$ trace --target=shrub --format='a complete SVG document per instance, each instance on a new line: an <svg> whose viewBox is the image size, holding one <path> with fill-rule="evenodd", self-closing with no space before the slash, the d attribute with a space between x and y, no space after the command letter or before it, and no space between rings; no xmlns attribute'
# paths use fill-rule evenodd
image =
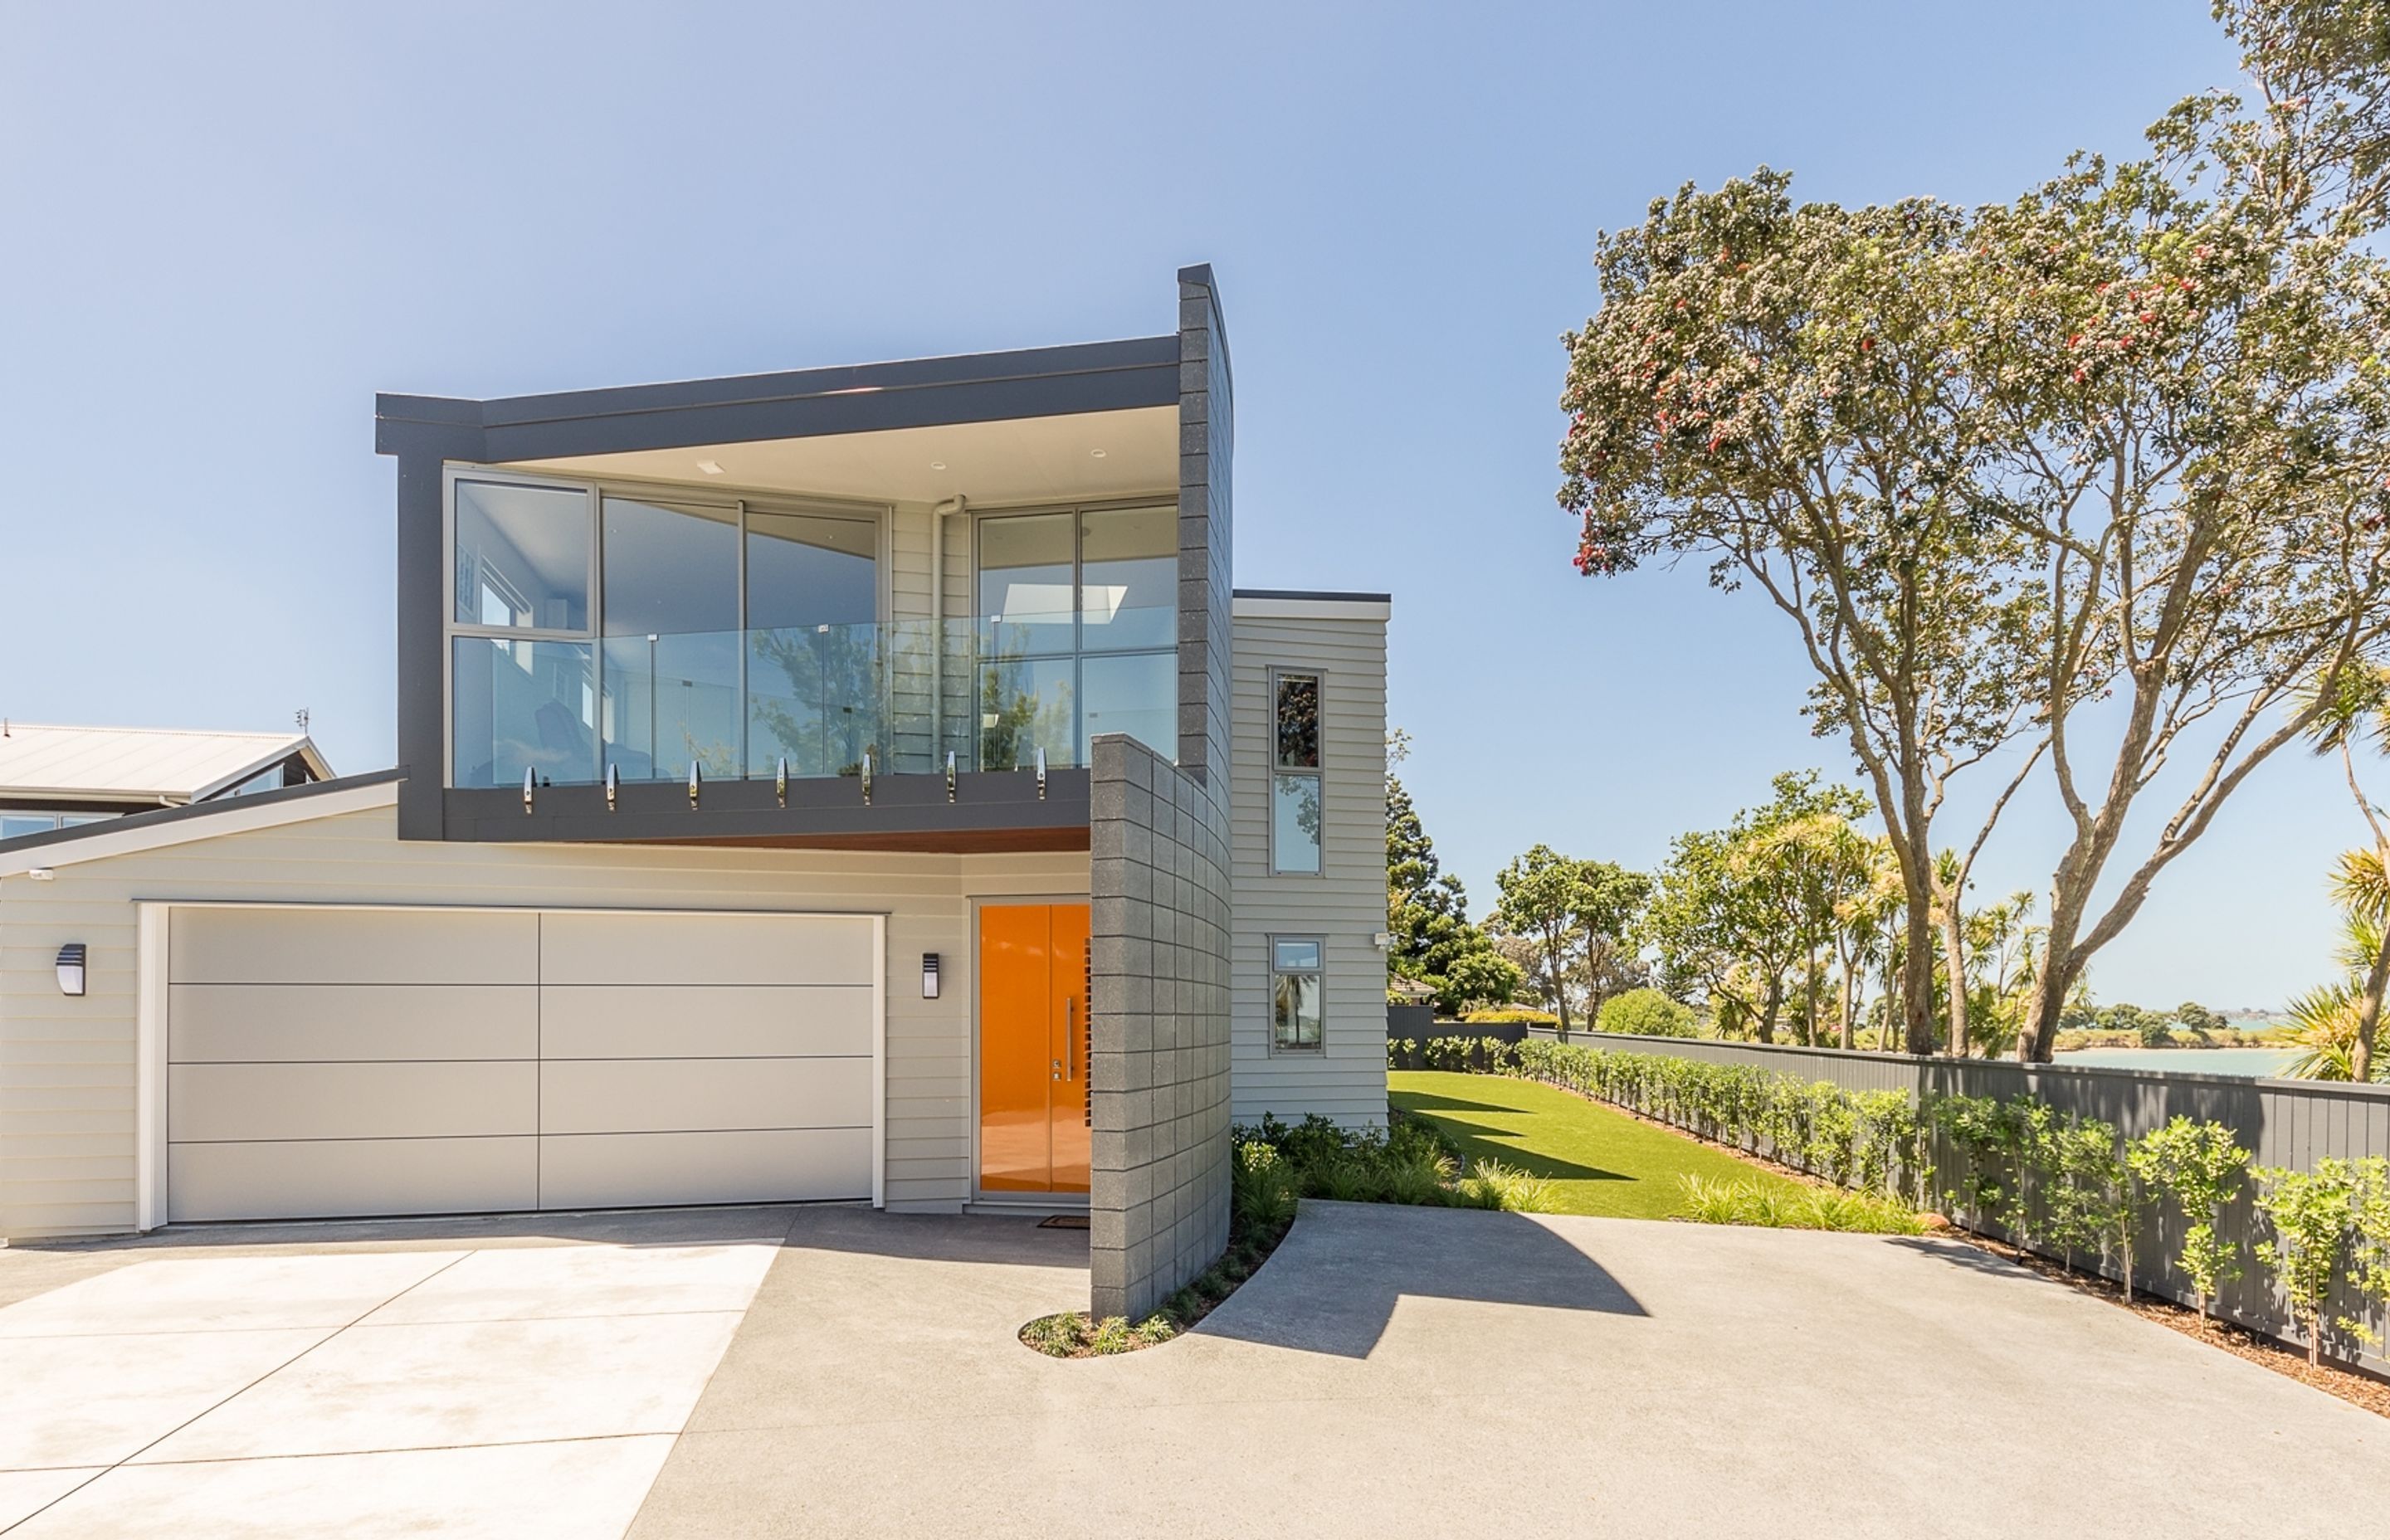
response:
<svg viewBox="0 0 2390 1540"><path fill-rule="evenodd" d="M2238 1144L2229 1127L2214 1122L2194 1123L2179 1114L2132 1142L2126 1153L2127 1161L2144 1185L2171 1202L2187 1226L2180 1243L2179 1264L2193 1284L2199 1312L2204 1319L2220 1284L2241 1276L2235 1248L2221 1238L2222 1211L2242 1183L2251 1154Z"/></svg>
<svg viewBox="0 0 2390 1540"><path fill-rule="evenodd" d="M1691 1037L1696 1035L1696 1012L1655 988L1638 987L1613 997L1602 1005L1594 1025L1601 1033L1669 1037Z"/></svg>
<svg viewBox="0 0 2390 1540"><path fill-rule="evenodd" d="M2304 1323L2309 1335L2309 1364L2320 1364L2324 1311L2353 1229L2354 1174L2347 1161L2326 1158L2317 1161L2314 1171L2303 1173L2285 1168L2265 1168L2255 1173L2260 1190L2258 1208L2273 1237L2258 1244L2258 1255L2279 1273L2295 1325Z"/></svg>
<svg viewBox="0 0 2390 1540"><path fill-rule="evenodd" d="M1479 1009L1469 1012L1462 1020L1469 1024L1500 1024L1522 1023L1536 1025L1558 1026L1558 1015L1529 1007L1511 1006Z"/></svg>

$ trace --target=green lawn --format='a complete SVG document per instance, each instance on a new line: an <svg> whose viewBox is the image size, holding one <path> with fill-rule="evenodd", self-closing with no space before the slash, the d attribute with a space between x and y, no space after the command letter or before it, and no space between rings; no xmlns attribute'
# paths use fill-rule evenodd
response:
<svg viewBox="0 0 2390 1540"><path fill-rule="evenodd" d="M1489 1156L1551 1180L1556 1213L1645 1218L1669 1218L1680 1205L1680 1174L1796 1188L1798 1185L1705 1145L1539 1083L1499 1076L1437 1072L1389 1072L1390 1097L1394 1107L1437 1123L1471 1159Z"/></svg>

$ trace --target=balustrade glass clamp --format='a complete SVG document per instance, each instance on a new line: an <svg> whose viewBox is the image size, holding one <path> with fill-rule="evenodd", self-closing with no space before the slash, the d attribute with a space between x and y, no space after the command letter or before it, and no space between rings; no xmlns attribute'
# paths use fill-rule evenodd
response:
<svg viewBox="0 0 2390 1540"><path fill-rule="evenodd" d="M699 763L693 758L689 769L687 787L687 794L690 806L693 810L698 807L700 799L700 776Z"/></svg>
<svg viewBox="0 0 2390 1540"><path fill-rule="evenodd" d="M605 783L605 798L609 813L616 811L619 792L619 774L617 764L609 763Z"/></svg>
<svg viewBox="0 0 2390 1540"><path fill-rule="evenodd" d="M789 770L788 759L782 755L777 762L776 791L778 805L786 808L788 796Z"/></svg>
<svg viewBox="0 0 2390 1540"><path fill-rule="evenodd" d="M1037 797L1041 802L1047 800L1047 771L1046 752L1040 746L1035 751L1035 768Z"/></svg>
<svg viewBox="0 0 2390 1540"><path fill-rule="evenodd" d="M945 759L945 784L947 800L951 804L957 801L957 759L954 751L948 751Z"/></svg>
<svg viewBox="0 0 2390 1540"><path fill-rule="evenodd" d="M527 767L524 773L522 794L523 810L527 815L533 812L534 790L534 772Z"/></svg>
<svg viewBox="0 0 2390 1540"><path fill-rule="evenodd" d="M873 771L873 763L871 754L867 750L861 757L859 776L863 804L868 807L871 803Z"/></svg>

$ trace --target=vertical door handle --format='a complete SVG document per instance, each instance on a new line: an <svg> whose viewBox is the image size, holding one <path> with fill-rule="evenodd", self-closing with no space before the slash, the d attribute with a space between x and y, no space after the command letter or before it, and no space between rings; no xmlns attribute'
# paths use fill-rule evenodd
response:
<svg viewBox="0 0 2390 1540"><path fill-rule="evenodd" d="M1075 1080L1078 1059L1076 1044L1076 996L1066 996L1066 1042L1065 1080Z"/></svg>

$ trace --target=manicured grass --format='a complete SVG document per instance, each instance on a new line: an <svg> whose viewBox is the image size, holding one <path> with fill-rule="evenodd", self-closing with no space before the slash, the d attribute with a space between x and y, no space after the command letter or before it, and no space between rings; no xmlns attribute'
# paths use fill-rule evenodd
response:
<svg viewBox="0 0 2390 1540"><path fill-rule="evenodd" d="M1437 1123L1471 1160L1488 1156L1550 1180L1553 1213L1664 1219L1678 1213L1685 1201L1682 1174L1799 1190L1800 1185L1688 1138L1542 1084L1494 1075L1399 1071L1388 1072L1390 1097L1395 1108Z"/></svg>

